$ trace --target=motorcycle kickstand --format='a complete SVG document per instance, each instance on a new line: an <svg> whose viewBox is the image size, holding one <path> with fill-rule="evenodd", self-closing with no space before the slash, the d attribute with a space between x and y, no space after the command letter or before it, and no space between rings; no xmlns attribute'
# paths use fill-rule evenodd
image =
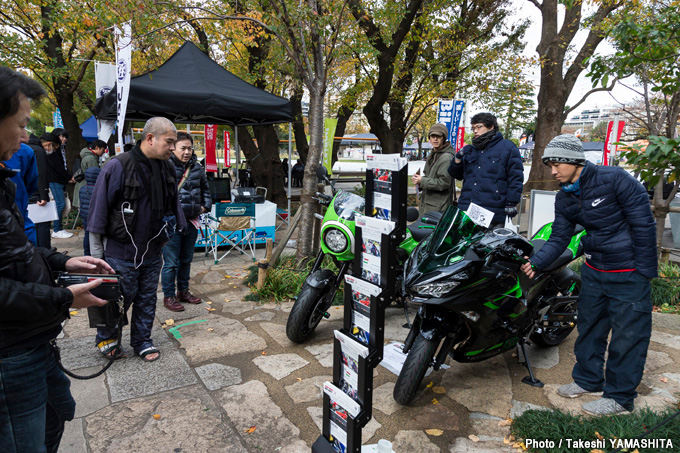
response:
<svg viewBox="0 0 680 453"><path fill-rule="evenodd" d="M527 354L525 347L525 342L521 341L519 344L523 354L525 362L525 366L528 368L529 376L525 376L522 380L523 383L536 387L544 387L544 383L541 381L536 379L533 372L530 362L530 360Z"/></svg>

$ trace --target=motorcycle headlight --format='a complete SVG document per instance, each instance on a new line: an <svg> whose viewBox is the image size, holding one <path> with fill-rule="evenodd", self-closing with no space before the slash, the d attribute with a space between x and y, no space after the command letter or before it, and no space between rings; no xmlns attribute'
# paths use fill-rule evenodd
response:
<svg viewBox="0 0 680 453"><path fill-rule="evenodd" d="M445 282L439 282L415 286L412 289L412 291L420 295L426 295L436 297L440 297L445 294L449 292L459 285L461 283L458 281L449 281Z"/></svg>
<svg viewBox="0 0 680 453"><path fill-rule="evenodd" d="M348 245L348 241L346 236L339 229L333 228L329 228L326 232L324 238L325 243L328 248L332 251L336 253L340 253L346 250Z"/></svg>

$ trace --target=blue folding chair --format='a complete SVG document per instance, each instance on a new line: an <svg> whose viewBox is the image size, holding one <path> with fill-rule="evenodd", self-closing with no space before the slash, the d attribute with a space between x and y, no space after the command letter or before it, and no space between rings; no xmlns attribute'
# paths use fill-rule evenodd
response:
<svg viewBox="0 0 680 453"><path fill-rule="evenodd" d="M256 209L254 203L217 203L216 206L215 218L212 218L213 223L210 235L211 248L216 264L226 257L229 253L235 249L242 254L249 254L255 262ZM226 247L226 251L220 256L219 256L218 247Z"/></svg>

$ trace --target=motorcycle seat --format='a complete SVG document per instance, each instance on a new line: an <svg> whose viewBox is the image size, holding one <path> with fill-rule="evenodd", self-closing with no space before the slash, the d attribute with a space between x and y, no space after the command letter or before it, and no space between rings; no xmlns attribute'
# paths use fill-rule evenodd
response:
<svg viewBox="0 0 680 453"><path fill-rule="evenodd" d="M551 272L560 268L564 265L572 261L574 258L571 250L567 248L553 263L544 270L544 272ZM530 256L530 258L536 254L543 246L547 241L539 239L535 239L531 241L533 246L533 250Z"/></svg>
<svg viewBox="0 0 680 453"><path fill-rule="evenodd" d="M418 242L420 242L431 234L434 230L436 226L431 223L426 223L422 221L423 217L430 219L430 222L436 221L440 220L443 214L442 212L438 212L429 212L424 215L420 217L414 222L407 226L408 230L410 231L413 238Z"/></svg>

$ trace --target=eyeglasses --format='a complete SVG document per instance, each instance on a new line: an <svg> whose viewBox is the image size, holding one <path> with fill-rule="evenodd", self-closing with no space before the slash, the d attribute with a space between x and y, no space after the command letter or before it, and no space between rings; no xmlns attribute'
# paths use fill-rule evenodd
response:
<svg viewBox="0 0 680 453"><path fill-rule="evenodd" d="M482 125L473 125L471 128L472 131L474 132L478 130L480 130L486 126Z"/></svg>

